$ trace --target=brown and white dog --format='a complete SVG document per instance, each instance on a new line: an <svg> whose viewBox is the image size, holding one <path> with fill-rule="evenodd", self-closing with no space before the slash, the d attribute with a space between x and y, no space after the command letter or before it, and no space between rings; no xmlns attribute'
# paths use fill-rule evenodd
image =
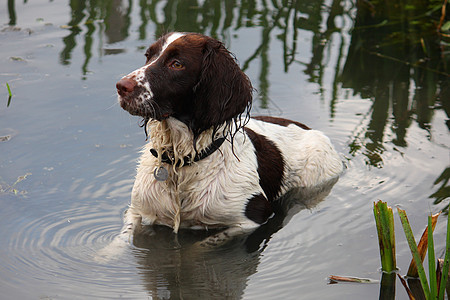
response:
<svg viewBox="0 0 450 300"><path fill-rule="evenodd" d="M272 202L291 189L314 188L337 179L343 168L342 162L326 135L297 122L275 117L249 117L253 90L249 79L240 69L233 55L217 40L200 34L174 32L165 35L147 49L145 65L122 78L117 84L120 106L131 114L143 117L149 134L149 141L143 149L131 198L131 204L126 213L124 233L132 234L142 224L156 224L170 226L177 232L179 228L233 228L235 232L242 232L256 227L267 221L272 214Z"/></svg>

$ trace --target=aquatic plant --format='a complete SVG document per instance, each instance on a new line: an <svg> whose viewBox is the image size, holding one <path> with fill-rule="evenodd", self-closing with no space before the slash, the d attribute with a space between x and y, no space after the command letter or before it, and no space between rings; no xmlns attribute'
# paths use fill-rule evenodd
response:
<svg viewBox="0 0 450 300"><path fill-rule="evenodd" d="M379 201L374 204L374 213L376 224L378 236L381 262L383 271L388 273L392 272L396 270L395 240L394 222L392 208L388 206L386 202Z"/></svg>
<svg viewBox="0 0 450 300"><path fill-rule="evenodd" d="M419 243L419 246L416 246L413 234L410 227L405 211L398 208L398 212L404 229L413 258L414 262L417 267L417 276L415 273L414 269L410 267L407 276L417 277L418 276L426 299L444 299L446 285L448 280L449 262L450 240L450 224L447 217L447 232L445 256L444 260L438 260L437 266L435 268L435 254L433 236L432 232L433 232L439 214L428 216L428 225ZM422 263L427 249L428 251L429 278L429 285ZM427 247L421 245L426 243Z"/></svg>
<svg viewBox="0 0 450 300"><path fill-rule="evenodd" d="M435 227L440 213L428 216L428 224L422 235L418 245L417 245L405 211L397 207L398 212L407 241L413 257L410 264L407 274L404 279L399 273L397 275L405 289L410 299L420 298L431 299L444 299L448 277L450 262L450 223L447 215L447 230L445 256L444 259L438 259L436 264L436 258L434 246L433 233ZM394 221L392 208L388 206L386 202L379 201L374 203L374 214L377 230L379 243L380 255L383 273L380 285L380 299L395 299L395 274L397 270L395 252L395 238ZM330 283L344 282L363 283L372 283L376 282L375 280L331 275L329 277ZM423 261L428 250L428 279L423 265ZM417 286L417 277L420 282L420 286Z"/></svg>
<svg viewBox="0 0 450 300"><path fill-rule="evenodd" d="M12 93L10 87L8 83L6 83L6 85L8 92L9 97L8 98L7 107L9 107L12 97Z"/></svg>
<svg viewBox="0 0 450 300"><path fill-rule="evenodd" d="M19 195L17 194L24 195L28 193L24 190L21 191L16 188L16 185L27 178L27 177L32 175L32 173L27 173L23 175L18 177L16 181L11 185L4 183L3 184L0 180L0 194L3 193L12 193L15 195Z"/></svg>
<svg viewBox="0 0 450 300"><path fill-rule="evenodd" d="M423 293L426 299L444 299L446 283L448 279L449 263L450 241L450 224L447 217L447 233L445 257L442 264L438 261L436 266L433 232L437 222L440 213L432 216L428 216L428 225L424 232L418 245L417 245L406 214L405 210L398 208L397 209L402 225L413 259L408 270L407 278L419 278ZM381 262L383 272L391 272L396 269L395 260L395 238L393 216L392 209L385 202L379 201L373 205L379 241ZM428 250L428 279L422 262ZM413 294L406 284L399 274L399 276L410 298L414 299Z"/></svg>

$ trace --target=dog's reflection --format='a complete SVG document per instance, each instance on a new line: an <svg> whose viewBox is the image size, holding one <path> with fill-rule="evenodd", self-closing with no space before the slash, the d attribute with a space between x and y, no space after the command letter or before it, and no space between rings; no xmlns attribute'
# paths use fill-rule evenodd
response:
<svg viewBox="0 0 450 300"><path fill-rule="evenodd" d="M151 297L158 299L237 299L241 298L246 287L249 276L255 273L262 253L273 235L289 222L292 216L304 209L313 208L326 197L337 180L335 180L313 190L297 189L291 191L275 203L274 209L276 213L264 224L252 232L233 237L224 244L218 247L205 247L202 241L217 234L217 230L209 231L180 230L178 234L174 234L172 229L164 226L152 226L144 227L141 232L134 234L133 243L136 247L134 252L141 269L142 280Z"/></svg>

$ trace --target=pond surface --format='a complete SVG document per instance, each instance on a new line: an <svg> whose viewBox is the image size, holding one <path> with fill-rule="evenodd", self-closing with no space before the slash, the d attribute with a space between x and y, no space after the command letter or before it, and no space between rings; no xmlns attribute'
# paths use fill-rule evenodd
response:
<svg viewBox="0 0 450 300"><path fill-rule="evenodd" d="M384 7L379 2L327 1L280 2L274 1L106 1L9 1L0 8L0 274L1 299L225 299L379 299L380 284L328 284L328 275L343 275L381 279L378 243L372 209L374 201L380 199L407 211L414 232L418 237L425 227L427 215L447 208L449 192L450 140L449 38L435 32L441 10L433 0L428 6ZM117 103L115 85L118 79L143 64L145 50L161 33L172 30L202 32L222 40L236 56L258 91L254 99L253 114L268 114L297 120L326 133L332 140L346 164L346 170L327 198L319 203L297 204L285 215L277 216L252 235L243 237L219 249L203 252L191 246L209 233L182 231L177 237L165 228L156 228L152 234L137 237L133 245L112 260L99 260L97 253L114 239L122 226L122 215L128 205L139 151L146 141L138 119L123 111ZM405 274L411 258L396 212L397 267ZM441 255L444 248L447 216L442 215L435 230L436 254ZM397 281L396 299L408 299L404 290ZM13 96L9 99L6 83L10 86Z"/></svg>

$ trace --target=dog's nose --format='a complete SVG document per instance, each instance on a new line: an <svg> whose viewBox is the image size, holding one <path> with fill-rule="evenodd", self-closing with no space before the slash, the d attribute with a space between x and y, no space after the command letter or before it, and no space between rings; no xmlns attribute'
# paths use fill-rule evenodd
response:
<svg viewBox="0 0 450 300"><path fill-rule="evenodd" d="M119 81L118 81L116 85L117 91L120 96L125 96L133 91L136 86L136 81L133 80L128 78L123 78Z"/></svg>

